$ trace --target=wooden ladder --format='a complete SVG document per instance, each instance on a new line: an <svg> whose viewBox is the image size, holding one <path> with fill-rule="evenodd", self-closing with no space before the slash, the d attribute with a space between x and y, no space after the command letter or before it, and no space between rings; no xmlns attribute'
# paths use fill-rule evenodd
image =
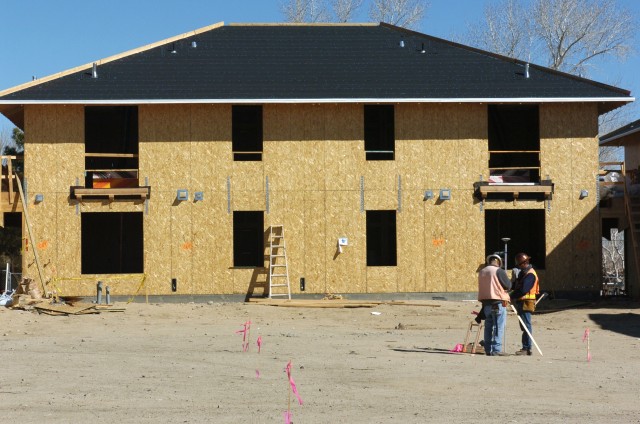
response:
<svg viewBox="0 0 640 424"><path fill-rule="evenodd" d="M286 248L283 225L273 225L270 227L269 242L269 298L280 297L286 296L290 301L291 297ZM286 292L282 291L286 286ZM276 290L274 293L274 287Z"/></svg>

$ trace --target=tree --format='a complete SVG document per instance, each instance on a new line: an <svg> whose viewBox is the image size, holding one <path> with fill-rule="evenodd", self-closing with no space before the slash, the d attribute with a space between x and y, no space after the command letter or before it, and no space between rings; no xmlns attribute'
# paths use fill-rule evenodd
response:
<svg viewBox="0 0 640 424"><path fill-rule="evenodd" d="M17 155L21 154L24 150L24 132L15 126L12 131L11 140L13 145L8 144L10 143L3 144L2 155Z"/></svg>
<svg viewBox="0 0 640 424"><path fill-rule="evenodd" d="M520 0L504 0L486 4L484 11L484 21L469 28L467 39L470 44L482 47L489 51L513 58L530 59L532 47L533 35L528 11Z"/></svg>
<svg viewBox="0 0 640 424"><path fill-rule="evenodd" d="M366 0L288 0L281 5L281 10L287 22L299 23L304 22L348 22L353 19L356 13L363 5ZM425 0L370 0L369 19L375 22L384 22L403 27L416 29L419 25L425 14L428 4Z"/></svg>
<svg viewBox="0 0 640 424"><path fill-rule="evenodd" d="M516 0L495 0L485 8L485 20L470 26L468 40L478 47L487 49L496 48L498 53L523 60L536 60L553 69L584 76L597 60L624 60L632 50L632 45L635 35L635 23L633 14L613 0L531 0L527 6ZM530 34L530 39L523 35ZM501 36L504 40L498 41Z"/></svg>
<svg viewBox="0 0 640 424"><path fill-rule="evenodd" d="M333 0L331 2L334 15L337 22L344 23L348 22L352 20L355 13L362 5L364 0Z"/></svg>
<svg viewBox="0 0 640 424"><path fill-rule="evenodd" d="M386 22L386 23L411 29L417 28L424 17L428 4L425 0L373 0L370 9L369 16L372 21Z"/></svg>
<svg viewBox="0 0 640 424"><path fill-rule="evenodd" d="M324 0L290 0L281 5L281 10L287 22L296 23L311 22L309 23L324 22L328 22L330 19L326 4Z"/></svg>

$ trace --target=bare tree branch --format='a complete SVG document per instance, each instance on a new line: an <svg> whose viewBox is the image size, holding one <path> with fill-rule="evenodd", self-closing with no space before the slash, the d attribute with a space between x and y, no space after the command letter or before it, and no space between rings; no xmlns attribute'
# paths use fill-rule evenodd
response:
<svg viewBox="0 0 640 424"><path fill-rule="evenodd" d="M363 4L364 0L331 0L332 8L337 22L344 23L351 21L355 13Z"/></svg>
<svg viewBox="0 0 640 424"><path fill-rule="evenodd" d="M635 28L633 15L627 10L618 5L615 0L536 0L533 15L535 33L545 47L548 66L555 69L575 74L585 75L595 58L603 57L613 57L619 60L625 59L631 51Z"/></svg>
<svg viewBox="0 0 640 424"><path fill-rule="evenodd" d="M385 22L394 25L413 29L417 28L422 20L429 5L425 0L373 0L371 4L369 15L372 21Z"/></svg>
<svg viewBox="0 0 640 424"><path fill-rule="evenodd" d="M312 22L310 23L323 22L330 22L330 16L326 5L323 0L289 0L281 4L281 11L287 22L295 23Z"/></svg>
<svg viewBox="0 0 640 424"><path fill-rule="evenodd" d="M469 27L467 40L470 44L510 57L528 60L531 54L533 37L532 36L529 12L523 6L522 2L518 0L501 0L496 2L486 4L484 12L484 20L479 23Z"/></svg>

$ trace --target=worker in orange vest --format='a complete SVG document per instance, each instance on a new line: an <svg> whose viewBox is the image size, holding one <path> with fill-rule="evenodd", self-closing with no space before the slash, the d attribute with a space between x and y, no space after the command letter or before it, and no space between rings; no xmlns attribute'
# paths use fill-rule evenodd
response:
<svg viewBox="0 0 640 424"><path fill-rule="evenodd" d="M524 253L518 253L515 258L515 263L519 270L518 276L515 282L514 289L510 294L512 304L515 304L519 316L529 332L532 333L531 313L535 311L536 294L539 294L539 280L536 272L531 264L531 257ZM522 349L516 352L516 355L531 355L531 339L520 323L522 334Z"/></svg>

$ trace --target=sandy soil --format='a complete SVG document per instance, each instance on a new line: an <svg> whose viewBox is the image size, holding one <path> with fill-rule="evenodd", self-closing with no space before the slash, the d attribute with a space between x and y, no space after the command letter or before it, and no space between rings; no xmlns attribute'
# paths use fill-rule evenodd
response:
<svg viewBox="0 0 640 424"><path fill-rule="evenodd" d="M117 304L127 311L78 316L53 316L0 308L0 353L4 371L0 381L0 398L5 422L25 423L282 423L289 403L294 423L385 423L466 422L531 423L640 422L640 305L623 301L534 315L534 335L544 355L497 357L449 353L464 337L474 309L479 309L476 302L430 301L430 306L382 306L371 308L345 309L289 308L237 303L169 304ZM507 341L508 351L517 351L520 334L515 315L508 318ZM300 406L290 392L284 368L292 360L292 375L304 403ZM241 328L250 320L249 350L243 353ZM592 360L587 362L587 344L581 340L589 327ZM256 344L258 336L263 339L260 354ZM560 305L548 300L548 307Z"/></svg>

